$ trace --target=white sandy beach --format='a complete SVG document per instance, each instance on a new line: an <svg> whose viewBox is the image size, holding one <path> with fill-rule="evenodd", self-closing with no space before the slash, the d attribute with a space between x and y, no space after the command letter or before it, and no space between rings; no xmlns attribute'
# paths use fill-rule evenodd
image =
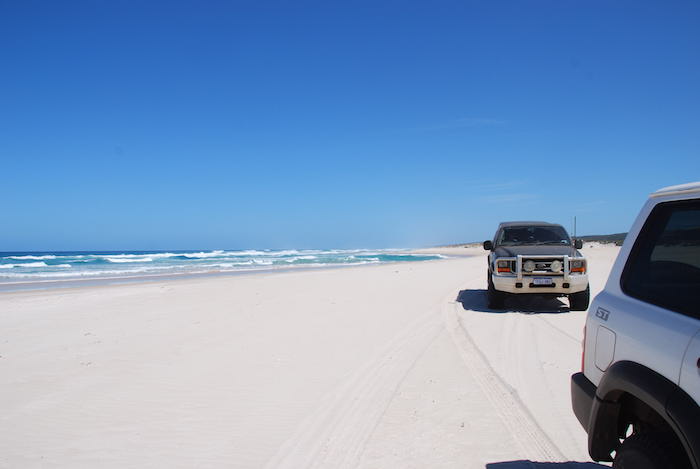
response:
<svg viewBox="0 0 700 469"><path fill-rule="evenodd" d="M0 294L0 467L74 467L397 468L455 468L526 469L534 462L588 461L585 436L570 408L569 376L579 370L584 312L568 312L565 300L507 303L509 311L496 312L486 309L486 252L475 248L445 248L438 252L471 255L436 261L162 281L148 283ZM592 296L601 291L619 248L591 244L582 251L588 257ZM596 467L573 463L547 467Z"/></svg>

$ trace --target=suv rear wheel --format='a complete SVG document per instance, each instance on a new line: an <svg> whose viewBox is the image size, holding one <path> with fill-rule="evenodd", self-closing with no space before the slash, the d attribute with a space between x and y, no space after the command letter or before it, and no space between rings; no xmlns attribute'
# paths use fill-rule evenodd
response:
<svg viewBox="0 0 700 469"><path fill-rule="evenodd" d="M635 433L624 440L618 449L615 456L612 467L615 469L684 469L685 465L679 465L671 444L668 441L663 433Z"/></svg>
<svg viewBox="0 0 700 469"><path fill-rule="evenodd" d="M590 301L590 287L588 286L584 291L570 294L568 295L570 304L570 310L577 311L584 311L588 309Z"/></svg>

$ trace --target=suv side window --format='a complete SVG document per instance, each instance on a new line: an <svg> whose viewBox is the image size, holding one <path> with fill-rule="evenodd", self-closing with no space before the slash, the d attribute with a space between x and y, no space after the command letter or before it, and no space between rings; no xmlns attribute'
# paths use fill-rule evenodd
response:
<svg viewBox="0 0 700 469"><path fill-rule="evenodd" d="M632 249L621 278L621 288L628 295L649 303L700 319L700 217L700 199L686 201L672 202L658 204L652 211L644 225Z"/></svg>

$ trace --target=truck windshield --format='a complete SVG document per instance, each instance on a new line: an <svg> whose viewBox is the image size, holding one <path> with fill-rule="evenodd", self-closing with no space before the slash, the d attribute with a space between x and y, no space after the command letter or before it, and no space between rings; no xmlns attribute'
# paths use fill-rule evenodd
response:
<svg viewBox="0 0 700 469"><path fill-rule="evenodd" d="M512 245L545 245L549 244L556 245L571 245L570 238L564 229L559 226L513 226L502 229L497 240L496 244L501 246Z"/></svg>

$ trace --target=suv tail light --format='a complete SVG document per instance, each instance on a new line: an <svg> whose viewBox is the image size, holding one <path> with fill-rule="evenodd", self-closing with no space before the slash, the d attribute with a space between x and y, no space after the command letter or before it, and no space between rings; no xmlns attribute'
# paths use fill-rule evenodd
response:
<svg viewBox="0 0 700 469"><path fill-rule="evenodd" d="M583 332L582 348L581 369L582 374L584 371L585 360L586 342L586 325L584 325Z"/></svg>

